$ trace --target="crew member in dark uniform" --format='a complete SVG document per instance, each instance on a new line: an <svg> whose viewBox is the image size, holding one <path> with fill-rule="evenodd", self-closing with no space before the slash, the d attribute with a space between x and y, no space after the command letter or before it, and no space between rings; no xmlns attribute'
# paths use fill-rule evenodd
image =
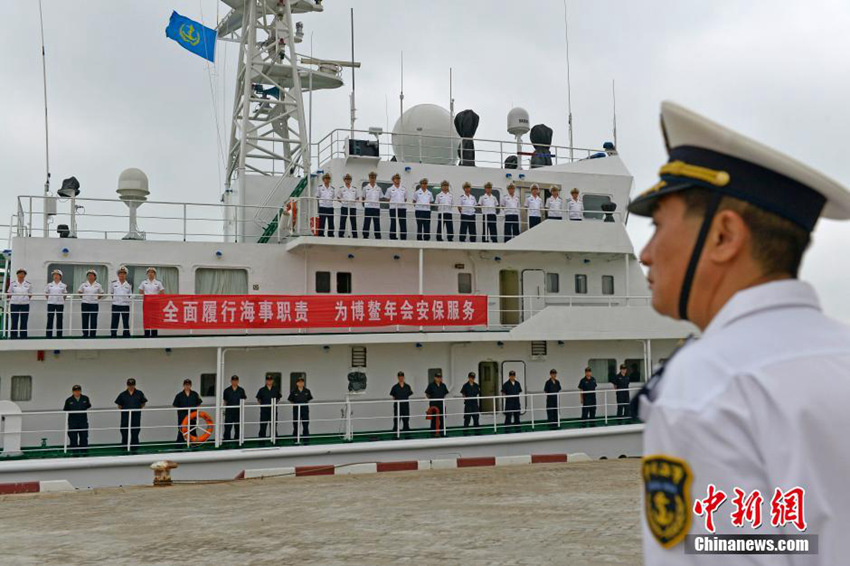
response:
<svg viewBox="0 0 850 566"><path fill-rule="evenodd" d="M403 371L399 371L397 374L398 383L393 385L390 392L390 396L396 401L393 405L393 432L398 432L399 421L401 421L401 432L407 432L410 430L409 425L409 420L410 409L408 400L413 394L412 388L405 381L405 375Z"/></svg>
<svg viewBox="0 0 850 566"><path fill-rule="evenodd" d="M444 422L445 414L445 397L449 394L447 386L443 383L442 374L438 372L434 377L434 382L429 384L425 391L426 397L431 400L429 403L429 408L436 407L439 412L441 424L439 434L444 434L442 423ZM432 416L430 430L437 432L437 415Z"/></svg>
<svg viewBox="0 0 850 566"><path fill-rule="evenodd" d="M509 378L502 386L501 393L506 397L504 405L505 421L506 432L519 432L520 419L521 405L519 394L523 391L520 383L516 381L516 372L512 370L509 373Z"/></svg>
<svg viewBox="0 0 850 566"><path fill-rule="evenodd" d="M274 384L273 376L267 375L265 381L265 385L259 389L256 398L259 405L266 405L260 408L260 417L259 434L259 438L270 437L271 432L267 427L271 424L272 414L272 409L271 405L278 402L282 397L280 391Z"/></svg>
<svg viewBox="0 0 850 566"><path fill-rule="evenodd" d="M126 382L127 388L115 400L116 405L122 410L121 414L120 425L122 440L122 446L128 446L128 434L130 439L130 452L136 452L139 444L139 435L141 423L141 411L145 406L148 400L142 392L136 388L136 380L133 378L128 378Z"/></svg>
<svg viewBox="0 0 850 566"><path fill-rule="evenodd" d="M557 429L559 420L559 397L558 393L562 390L561 384L557 378L557 369L551 369L549 377L544 386L544 391L546 394L547 420L550 424L550 429Z"/></svg>
<svg viewBox="0 0 850 566"><path fill-rule="evenodd" d="M72 395L66 399L63 410L71 412L68 416L68 428L69 446L72 450L74 454L85 454L88 446L88 434L89 426L87 414L85 413L91 406L89 398L81 393L81 385L73 385L72 390Z"/></svg>
<svg viewBox="0 0 850 566"><path fill-rule="evenodd" d="M178 426L176 444L185 443L187 437L191 432L193 418L187 423L187 433L185 437L181 430L183 422L190 414L190 409L198 407L202 404L202 400L199 394L192 389L192 380L187 378L183 382L183 390L176 395L171 406L181 409L177 411L177 418ZM196 414L195 419L198 419Z"/></svg>
<svg viewBox="0 0 850 566"><path fill-rule="evenodd" d="M585 376L579 381L578 388L583 392L580 394L582 407L581 419L585 421L593 421L596 417L596 395L595 391L597 387L597 383L591 372L591 367L585 367Z"/></svg>
<svg viewBox="0 0 850 566"><path fill-rule="evenodd" d="M616 389L617 413L618 418L628 419L630 416L630 395L628 389L630 386L630 378L627 371L627 366L621 363L619 372L614 378L613 382Z"/></svg>
<svg viewBox="0 0 850 566"><path fill-rule="evenodd" d="M225 420L223 438L224 442L231 440L231 430L234 430L234 440L239 441L240 437L240 409L241 401L247 399L246 392L239 384L239 376L234 374L231 378L231 386L226 389L223 394L223 399L225 406Z"/></svg>
<svg viewBox="0 0 850 566"><path fill-rule="evenodd" d="M291 391L287 400L295 405L292 409L293 423L293 436L297 436L298 428L298 423L300 420L302 427L302 438L309 438L309 426L310 410L308 404L313 398L310 390L305 387L305 379L299 376L296 381L296 388Z"/></svg>
<svg viewBox="0 0 850 566"><path fill-rule="evenodd" d="M476 435L480 433L479 425L480 409L480 400L481 388L475 381L475 373L471 371L468 375L468 381L463 386L460 391L464 399L464 428L468 429L471 423L473 423L474 431ZM468 431L464 430L464 436Z"/></svg>

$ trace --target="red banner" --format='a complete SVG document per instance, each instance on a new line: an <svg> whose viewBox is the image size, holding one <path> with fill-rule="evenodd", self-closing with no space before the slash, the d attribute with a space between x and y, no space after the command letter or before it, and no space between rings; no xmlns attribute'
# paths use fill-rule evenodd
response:
<svg viewBox="0 0 850 566"><path fill-rule="evenodd" d="M281 295L144 295L144 327L150 329L216 329L255 328L259 329L294 328L330 328L400 326L474 326L487 324L487 297L483 295L307 295L303 296Z"/></svg>

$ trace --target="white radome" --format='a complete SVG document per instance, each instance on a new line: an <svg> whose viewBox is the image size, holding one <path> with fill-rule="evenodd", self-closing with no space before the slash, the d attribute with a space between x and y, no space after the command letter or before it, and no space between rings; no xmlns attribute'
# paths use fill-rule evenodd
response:
<svg viewBox="0 0 850 566"><path fill-rule="evenodd" d="M507 118L507 132L512 135L521 137L522 136L530 131L530 119L528 111L521 107L516 107L509 111Z"/></svg>
<svg viewBox="0 0 850 566"><path fill-rule="evenodd" d="M457 159L457 151L460 139L456 131L449 111L442 107L434 104L420 104L407 110L396 123L392 132L392 142L394 154L400 162L417 162L433 164L455 164Z"/></svg>
<svg viewBox="0 0 850 566"><path fill-rule="evenodd" d="M146 200L149 194L148 178L144 172L137 168L127 168L119 176L117 192L122 200Z"/></svg>

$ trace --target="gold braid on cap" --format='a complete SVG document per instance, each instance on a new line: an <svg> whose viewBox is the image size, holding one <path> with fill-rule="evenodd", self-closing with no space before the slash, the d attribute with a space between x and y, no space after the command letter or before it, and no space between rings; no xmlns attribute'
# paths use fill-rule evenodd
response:
<svg viewBox="0 0 850 566"><path fill-rule="evenodd" d="M659 171L659 176L668 175L690 178L705 182L720 187L726 186L730 182L731 178L728 172L715 170L703 167L688 164L682 161L673 161L662 166Z"/></svg>

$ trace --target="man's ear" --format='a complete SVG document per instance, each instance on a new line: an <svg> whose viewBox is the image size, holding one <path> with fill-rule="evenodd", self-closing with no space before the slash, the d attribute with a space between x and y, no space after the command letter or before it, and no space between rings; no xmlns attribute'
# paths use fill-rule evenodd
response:
<svg viewBox="0 0 850 566"><path fill-rule="evenodd" d="M748 227L742 217L738 212L726 209L717 212L713 221L704 253L711 261L719 264L728 263L739 257L748 247L751 235Z"/></svg>

